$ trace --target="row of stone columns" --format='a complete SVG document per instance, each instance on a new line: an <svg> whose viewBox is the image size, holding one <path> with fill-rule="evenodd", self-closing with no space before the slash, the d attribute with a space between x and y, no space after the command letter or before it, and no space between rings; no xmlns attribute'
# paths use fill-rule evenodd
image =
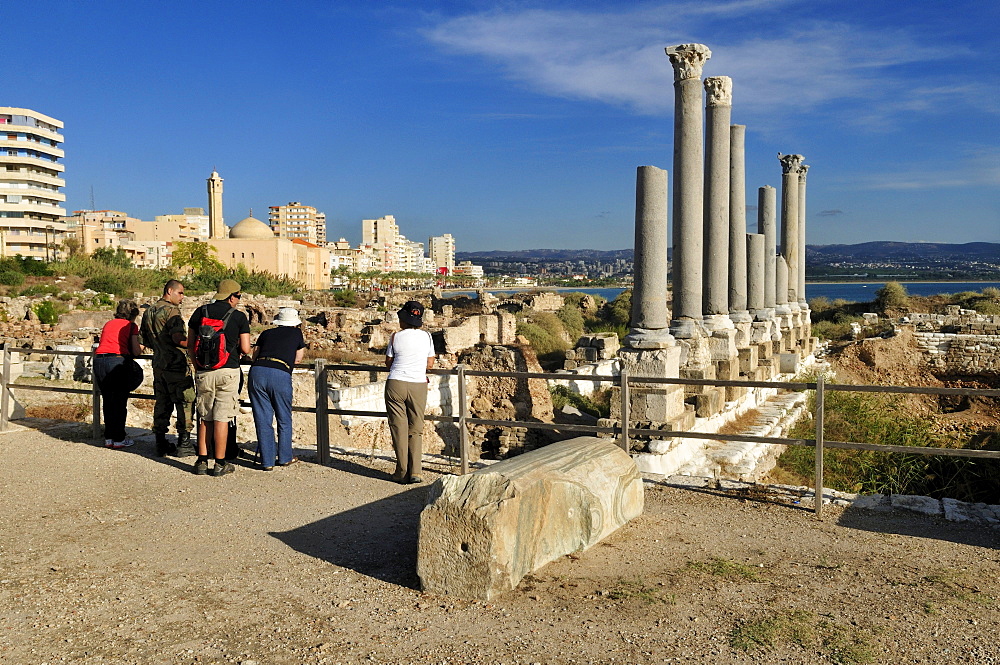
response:
<svg viewBox="0 0 1000 665"><path fill-rule="evenodd" d="M732 80L724 75L701 79L702 69L712 52L702 44L685 44L665 49L674 71L675 92L672 219L673 231L673 314L667 309L667 172L652 165L637 168L635 234L635 279L632 302L632 328L619 355L622 369L633 376L676 376L706 379L768 378L774 375L777 360L771 355L805 346L803 316L808 316L805 301L805 168L801 155L779 155L782 171L780 218L780 254L778 248L778 210L775 187L765 186L758 190L757 234L746 232L745 126L732 123ZM693 415L716 413L725 401L738 398L743 388L695 386L637 387L630 399L634 419L673 423L678 430ZM649 451L654 453L665 444L651 442ZM703 87L707 95L702 116Z"/></svg>

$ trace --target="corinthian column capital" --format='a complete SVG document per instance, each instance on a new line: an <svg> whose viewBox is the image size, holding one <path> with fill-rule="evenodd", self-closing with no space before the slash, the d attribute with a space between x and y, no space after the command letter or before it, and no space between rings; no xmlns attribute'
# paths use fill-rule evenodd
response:
<svg viewBox="0 0 1000 665"><path fill-rule="evenodd" d="M703 79L704 86L707 93L707 106L732 106L732 79L727 76L716 76Z"/></svg>
<svg viewBox="0 0 1000 665"><path fill-rule="evenodd" d="M807 173L810 167L804 164L800 166L798 171L799 175L799 180L802 184L806 182Z"/></svg>
<svg viewBox="0 0 1000 665"><path fill-rule="evenodd" d="M665 51L674 69L675 81L700 78L704 64L712 56L709 48L702 44L682 44L676 46L666 47Z"/></svg>
<svg viewBox="0 0 1000 665"><path fill-rule="evenodd" d="M783 174L798 173L801 166L801 162L805 158L801 155L797 154L783 154L779 152L777 157L781 164Z"/></svg>

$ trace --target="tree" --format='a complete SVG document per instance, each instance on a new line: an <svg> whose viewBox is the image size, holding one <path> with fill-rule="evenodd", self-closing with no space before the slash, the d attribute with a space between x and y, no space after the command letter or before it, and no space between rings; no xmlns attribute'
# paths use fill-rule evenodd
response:
<svg viewBox="0 0 1000 665"><path fill-rule="evenodd" d="M177 242L174 247L172 254L172 266L179 271L187 267L187 273L215 273L225 270L224 265L213 256L217 249L207 243L203 242Z"/></svg>
<svg viewBox="0 0 1000 665"><path fill-rule="evenodd" d="M63 240L61 247L68 257L74 257L82 255L83 251L83 243L79 238L73 237L68 237Z"/></svg>
<svg viewBox="0 0 1000 665"><path fill-rule="evenodd" d="M96 249L91 256L95 260L108 265L124 268L132 267L132 262L123 248L119 247L103 247Z"/></svg>
<svg viewBox="0 0 1000 665"><path fill-rule="evenodd" d="M887 283L880 289L876 292L876 296L873 304L876 309L884 313L890 310L904 310L909 308L909 296L904 286L898 282L893 281Z"/></svg>

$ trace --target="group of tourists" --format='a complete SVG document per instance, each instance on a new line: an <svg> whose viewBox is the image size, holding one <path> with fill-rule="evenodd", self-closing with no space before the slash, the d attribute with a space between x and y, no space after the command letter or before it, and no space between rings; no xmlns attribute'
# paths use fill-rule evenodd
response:
<svg viewBox="0 0 1000 665"><path fill-rule="evenodd" d="M133 299L119 301L114 318L103 327L95 355L94 376L103 398L104 446L119 450L135 444L125 431L128 395L143 382L142 368L134 361L144 346L152 351L154 405L153 426L157 456L197 457L193 467L194 474L221 476L235 471L230 451L230 430L240 410L239 396L243 386L242 357L249 356L248 390L258 444L259 468L265 471L299 462L292 449L292 369L303 360L305 344L298 312L293 308L279 308L273 327L262 332L251 346L249 319L237 307L242 296L241 285L233 279L221 280L211 302L196 309L185 325L180 308L185 296L183 282L171 279L165 284L162 297L144 311L140 324L135 324L141 310ZM386 366L390 369L385 391L389 428L397 461L392 480L402 483L420 483L423 423L428 381L426 371L433 366L435 356L432 338L422 327L423 305L410 300L397 312L401 329L392 335L386 353ZM176 416L177 441L172 444L167 436L172 414Z"/></svg>

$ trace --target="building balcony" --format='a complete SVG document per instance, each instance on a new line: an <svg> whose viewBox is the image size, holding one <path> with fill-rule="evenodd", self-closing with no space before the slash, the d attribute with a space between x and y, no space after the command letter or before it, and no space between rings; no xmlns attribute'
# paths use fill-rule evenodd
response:
<svg viewBox="0 0 1000 665"><path fill-rule="evenodd" d="M40 215L47 219L50 217L54 218L63 217L66 213L65 209L55 204L44 204L36 202L10 203L3 202L0 205L0 210L12 212L21 212L27 215L31 214Z"/></svg>
<svg viewBox="0 0 1000 665"><path fill-rule="evenodd" d="M64 142L64 138L62 134L45 128L33 125L28 125L13 123L5 123L0 126L0 132L5 133L21 132L22 133L30 133L53 140L60 144Z"/></svg>
<svg viewBox="0 0 1000 665"><path fill-rule="evenodd" d="M0 187L4 181L30 182L52 185L58 187L65 187L65 180L59 177L45 174L29 172L25 170L9 171L0 167Z"/></svg>
<svg viewBox="0 0 1000 665"><path fill-rule="evenodd" d="M60 172L65 170L64 164L34 157L22 156L8 156L4 151L0 151L0 167L8 164L21 165L32 165Z"/></svg>
<svg viewBox="0 0 1000 665"><path fill-rule="evenodd" d="M6 186L4 181L0 179L0 196L17 196L39 198L44 198L57 204L66 200L66 195L61 192L38 187L12 187Z"/></svg>
<svg viewBox="0 0 1000 665"><path fill-rule="evenodd" d="M9 148L34 150L52 155L58 158L62 158L66 155L62 149L38 142L19 140L10 140L6 138L2 129L0 129L0 150L5 150Z"/></svg>

